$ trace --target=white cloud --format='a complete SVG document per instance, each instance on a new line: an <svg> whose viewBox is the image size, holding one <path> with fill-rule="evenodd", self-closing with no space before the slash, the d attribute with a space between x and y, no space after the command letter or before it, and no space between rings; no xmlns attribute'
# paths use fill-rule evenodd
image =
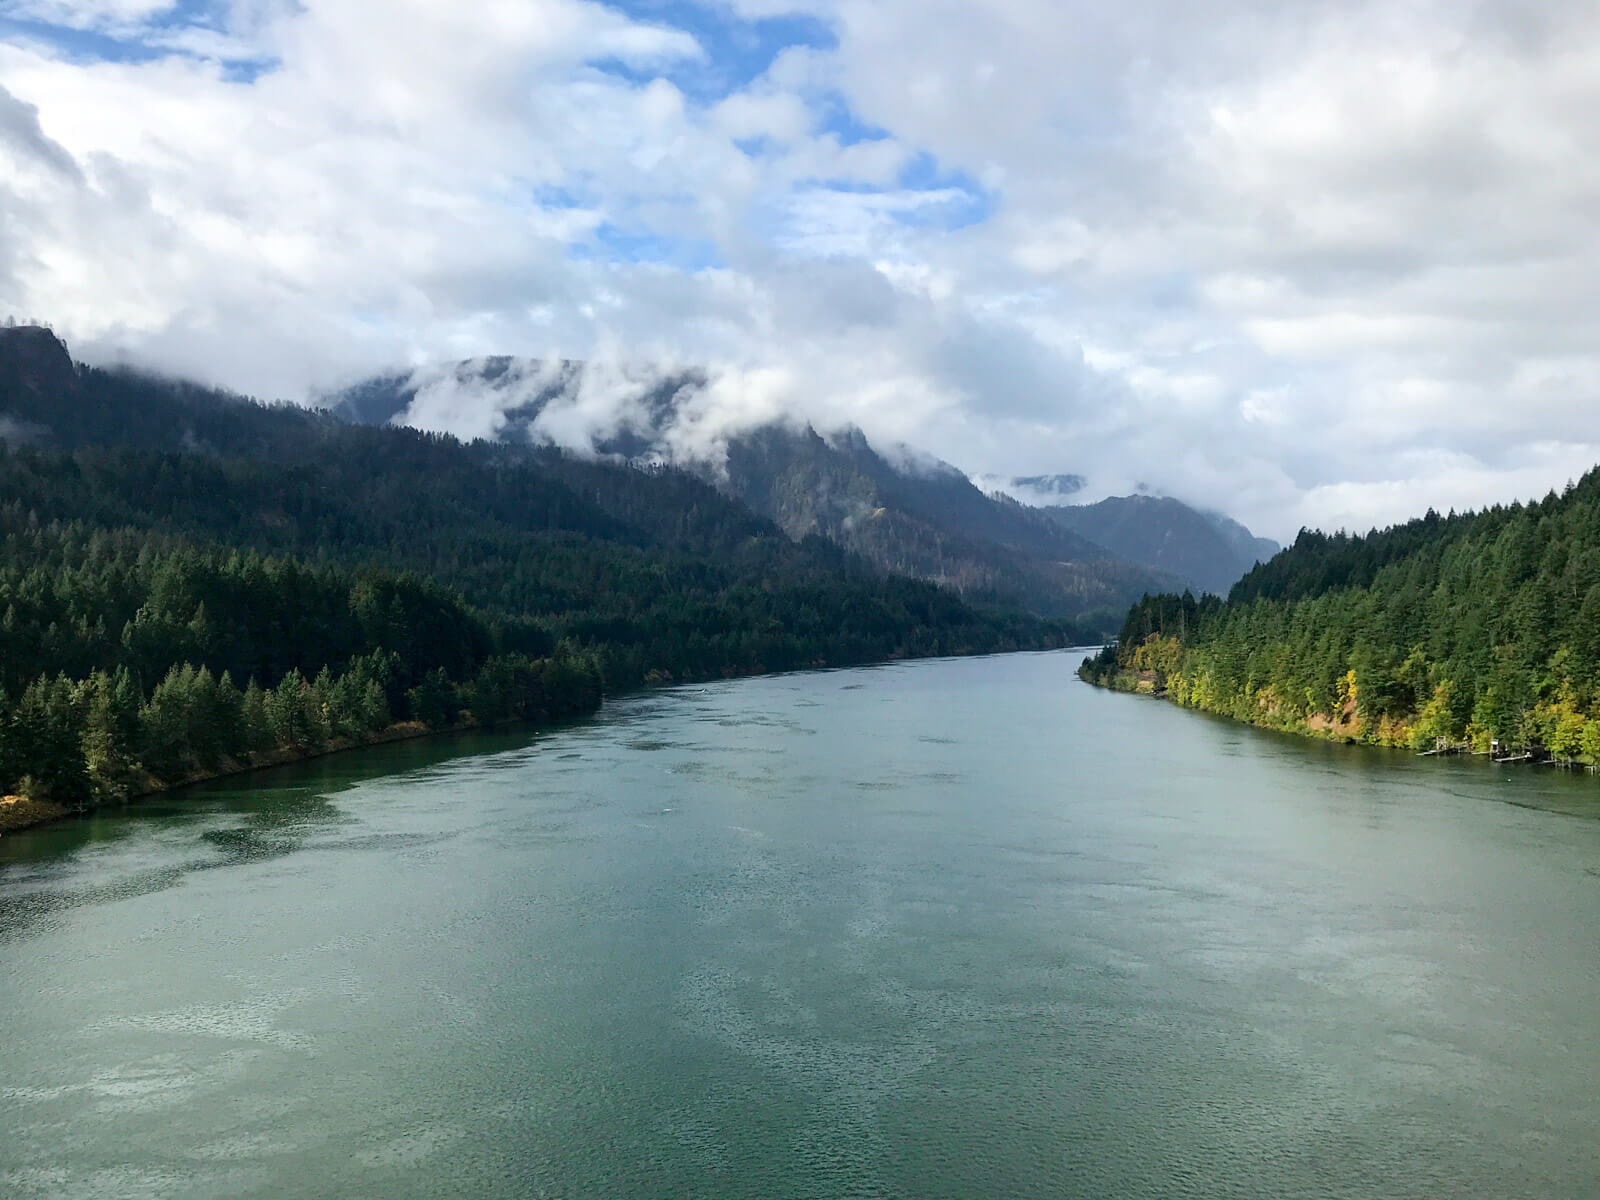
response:
<svg viewBox="0 0 1600 1200"><path fill-rule="evenodd" d="M718 431L767 413L799 414L920 446L975 473L1085 473L1103 490L1148 485L1231 513L1281 539L1301 523L1358 525L1544 491L1587 465L1600 406L1600 122L1600 14L1593 5L1389 3L1063 5L1042 0L736 0L735 13L809 13L835 32L837 46L791 46L745 86L708 96L696 81L732 67L708 39L583 0L321 0L221 3L196 23L155 0L22 0L5 14L138 41L169 55L108 62L35 32L0 44L0 310L49 316L83 354L130 357L264 395L299 395L378 367L498 353L706 365L714 382L679 436L714 453ZM442 378L419 413L491 433L503 398L467 413ZM579 430L628 416L627 372L568 415Z"/></svg>

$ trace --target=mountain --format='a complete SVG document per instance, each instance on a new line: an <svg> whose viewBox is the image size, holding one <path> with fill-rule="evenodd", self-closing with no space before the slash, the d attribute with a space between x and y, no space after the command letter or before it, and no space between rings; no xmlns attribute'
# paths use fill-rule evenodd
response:
<svg viewBox="0 0 1600 1200"><path fill-rule="evenodd" d="M1220 514L1196 510L1171 497L1134 495L1108 498L1095 504L1045 507L1040 510L1062 526L1131 562L1177 577L1198 594L1206 591L1225 596L1231 586L1256 564L1271 558L1281 547L1269 539L1254 537L1246 527Z"/></svg>
<svg viewBox="0 0 1600 1200"><path fill-rule="evenodd" d="M1241 523L1221 513L1204 510L1197 510L1211 520L1241 560L1249 563L1252 570L1256 565L1269 561L1284 548L1273 539L1258 536Z"/></svg>
<svg viewBox="0 0 1600 1200"><path fill-rule="evenodd" d="M9 382L16 399L27 397L35 406L74 387L77 371L65 345L48 328L32 325L12 326L0 330L0 378Z"/></svg>
<svg viewBox="0 0 1600 1200"><path fill-rule="evenodd" d="M344 420L473 430L507 444L578 443L589 453L623 459L676 462L775 522L795 539L818 534L886 570L936 582L978 602L1021 604L1038 614L1093 622L1109 632L1122 608L1144 592L1172 587L1178 577L1122 560L1109 550L1005 496L984 494L958 469L907 447L875 448L857 428L822 434L808 425L773 421L739 424L716 436L704 437L707 378L693 371L605 375L580 362L497 358L470 360L437 368L378 376L326 398L329 409ZM1065 490L1072 477L1058 476L1053 486Z"/></svg>
<svg viewBox="0 0 1600 1200"><path fill-rule="evenodd" d="M549 447L472 442L406 428L353 425L323 411L257 402L188 384L77 365L47 330L0 328L0 794L74 808L234 766L385 735L393 720L435 727L588 711L607 690L651 680L702 678L916 656L1048 647L1085 639L1087 632L1015 611L977 610L936 585L885 573L821 537L794 538L738 501L681 469L576 459ZM21 811L9 798L0 807L0 827Z"/></svg>
<svg viewBox="0 0 1600 1200"><path fill-rule="evenodd" d="M1015 597L1031 610L1046 615L1091 620L1119 606L1120 599L1171 586L1172 578L1128 563L1004 496L983 494L954 466L901 449L893 461L874 448L859 430L850 428L824 436L811 429L771 425L729 440L722 486L798 538L817 532L886 569L937 582L964 595L995 601Z"/></svg>
<svg viewBox="0 0 1600 1200"><path fill-rule="evenodd" d="M1130 610L1117 645L1082 669L1094 681L1163 690L1180 703L1253 722L1396 745L1516 749L1537 756L1600 761L1600 474L1600 468L1545 500L1444 517L1434 512L1405 524L1360 536L1302 531L1293 546L1245 574L1226 599L1163 596L1147 599Z"/></svg>

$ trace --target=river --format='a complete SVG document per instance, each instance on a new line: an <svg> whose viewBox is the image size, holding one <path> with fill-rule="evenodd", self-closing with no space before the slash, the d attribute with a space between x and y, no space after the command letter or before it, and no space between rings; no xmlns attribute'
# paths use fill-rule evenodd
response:
<svg viewBox="0 0 1600 1200"><path fill-rule="evenodd" d="M1594 1197L1600 1178L1600 828L1600 786L1591 778L1299 741L1089 687L1072 677L1080 652L923 662L666 689L610 702L599 718L565 728L386 746L214 785L0 840L0 1193L8 1197L839 1197Z"/></svg>

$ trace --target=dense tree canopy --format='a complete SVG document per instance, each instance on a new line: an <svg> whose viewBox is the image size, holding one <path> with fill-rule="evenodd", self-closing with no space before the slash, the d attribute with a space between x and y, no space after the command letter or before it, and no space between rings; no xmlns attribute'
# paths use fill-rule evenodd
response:
<svg viewBox="0 0 1600 1200"><path fill-rule="evenodd" d="M1393 744L1432 745L1437 739L1544 749L1563 759L1600 754L1600 469L1566 490L1535 503L1442 517L1437 514L1363 537L1303 532L1292 547L1243 577L1226 602L1169 596L1147 597L1129 613L1119 643L1084 668L1085 676L1104 681L1143 671L1179 702L1249 720L1316 727Z"/></svg>

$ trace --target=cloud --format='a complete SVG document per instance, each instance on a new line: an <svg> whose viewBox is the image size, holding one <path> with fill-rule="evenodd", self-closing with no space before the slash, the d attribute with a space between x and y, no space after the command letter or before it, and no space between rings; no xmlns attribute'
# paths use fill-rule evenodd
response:
<svg viewBox="0 0 1600 1200"><path fill-rule="evenodd" d="M82 175L78 164L64 148L44 134L39 122L37 107L17 99L4 86L0 84L0 141L23 167L29 164L39 166L76 184L82 184Z"/></svg>
<svg viewBox="0 0 1600 1200"><path fill-rule="evenodd" d="M495 353L595 362L590 394L548 418L574 440L636 420L648 363L703 368L709 381L674 437L713 456L723 431L773 415L862 427L876 442L913 444L976 474L1083 473L1092 492L1152 487L1229 513L1282 540L1300 524L1358 525L1544 491L1587 463L1600 397L1600 143L1600 15L1591 4L1301 3L1062 5L1040 0L739 0L702 8L557 0L302 0L187 4L21 0L0 37L0 310L49 316L82 354L176 370L260 395L304 396L384 367L432 370L418 418L493 433L511 395L452 391L450 362Z"/></svg>
<svg viewBox="0 0 1600 1200"><path fill-rule="evenodd" d="M506 426L508 411L541 401L566 384L568 375L559 359L517 361L501 374L492 374L488 360L469 359L457 364L428 364L410 373L407 384L415 393L410 405L394 419L397 423L431 431L451 433L465 440L492 439L500 436Z"/></svg>
<svg viewBox="0 0 1600 1200"><path fill-rule="evenodd" d="M44 427L7 416L0 415L0 442L8 442L14 445L28 443L39 439L48 433Z"/></svg>

